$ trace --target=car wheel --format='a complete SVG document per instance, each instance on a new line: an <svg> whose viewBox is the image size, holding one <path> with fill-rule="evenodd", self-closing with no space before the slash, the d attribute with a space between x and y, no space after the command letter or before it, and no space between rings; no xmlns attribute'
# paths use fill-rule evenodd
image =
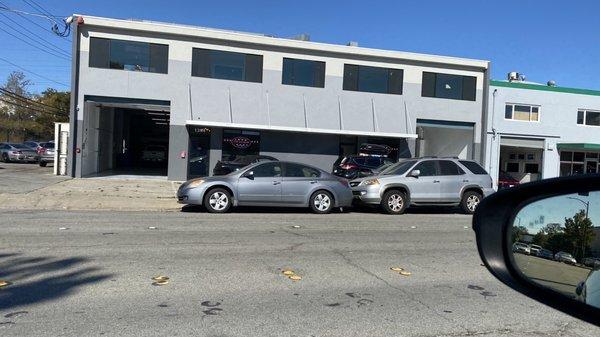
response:
<svg viewBox="0 0 600 337"><path fill-rule="evenodd" d="M473 191L466 191L468 192L464 193L461 202L461 207L466 214L473 214L478 206L482 199L482 195L480 193Z"/></svg>
<svg viewBox="0 0 600 337"><path fill-rule="evenodd" d="M228 212L232 205L232 199L231 195L227 190L220 188L215 188L207 192L204 198L204 205L208 212L213 213L223 213Z"/></svg>
<svg viewBox="0 0 600 337"><path fill-rule="evenodd" d="M10 161L10 160L7 154L5 152L2 156L2 160L6 163L9 163Z"/></svg>
<svg viewBox="0 0 600 337"><path fill-rule="evenodd" d="M384 211L389 214L402 214L407 207L407 198L405 193L401 191L397 190L390 190L385 193L381 201L381 205Z"/></svg>
<svg viewBox="0 0 600 337"><path fill-rule="evenodd" d="M332 211L334 205L334 201L333 197L329 192L325 191L316 191L311 197L309 202L311 210L315 213L322 214L326 214Z"/></svg>
<svg viewBox="0 0 600 337"><path fill-rule="evenodd" d="M39 166L44 167L48 166L47 165L47 162L41 161L39 162Z"/></svg>

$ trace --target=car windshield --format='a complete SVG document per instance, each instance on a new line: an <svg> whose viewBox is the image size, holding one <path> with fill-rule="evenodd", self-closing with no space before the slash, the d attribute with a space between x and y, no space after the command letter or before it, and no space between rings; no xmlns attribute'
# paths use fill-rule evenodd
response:
<svg viewBox="0 0 600 337"><path fill-rule="evenodd" d="M407 172L409 168L410 168L417 162L413 160L405 160L392 165L384 170L379 174L384 175L401 175Z"/></svg>

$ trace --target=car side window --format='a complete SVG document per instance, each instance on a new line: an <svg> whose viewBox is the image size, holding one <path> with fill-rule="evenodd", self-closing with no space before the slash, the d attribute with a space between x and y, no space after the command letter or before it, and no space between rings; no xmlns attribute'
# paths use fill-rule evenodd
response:
<svg viewBox="0 0 600 337"><path fill-rule="evenodd" d="M436 176L437 174L436 161L431 160L429 161L423 161L413 168L413 170L419 170L420 172L420 176L424 177L427 176Z"/></svg>
<svg viewBox="0 0 600 337"><path fill-rule="evenodd" d="M271 163L267 163L259 165L253 168L252 170L254 173L254 177L281 177L281 165L278 163L269 162Z"/></svg>
<svg viewBox="0 0 600 337"><path fill-rule="evenodd" d="M441 160L439 161L440 175L443 176L452 176L465 174L465 172L457 165L453 162L448 160Z"/></svg>
<svg viewBox="0 0 600 337"><path fill-rule="evenodd" d="M319 171L313 168L302 165L291 163L287 163L285 169L285 177L296 177L315 178L321 175Z"/></svg>
<svg viewBox="0 0 600 337"><path fill-rule="evenodd" d="M367 166L375 168L380 166L381 164L381 159L377 157L370 157L366 159L366 164Z"/></svg>

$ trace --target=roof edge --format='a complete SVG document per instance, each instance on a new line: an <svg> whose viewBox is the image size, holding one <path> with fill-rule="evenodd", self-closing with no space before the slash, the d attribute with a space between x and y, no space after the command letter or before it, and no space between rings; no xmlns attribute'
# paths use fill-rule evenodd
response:
<svg viewBox="0 0 600 337"><path fill-rule="evenodd" d="M600 96L600 91L596 90L575 88L565 87L554 87L540 84L536 84L515 82L502 81L496 80L490 80L490 86L505 87L509 88L522 89L544 91L557 92L564 93L585 95L596 96Z"/></svg>

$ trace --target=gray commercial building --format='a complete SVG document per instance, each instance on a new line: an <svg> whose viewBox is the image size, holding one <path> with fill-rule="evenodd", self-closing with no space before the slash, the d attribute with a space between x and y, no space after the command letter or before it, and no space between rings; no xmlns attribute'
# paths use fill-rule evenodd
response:
<svg viewBox="0 0 600 337"><path fill-rule="evenodd" d="M547 85L523 81L521 76L514 72L504 81L491 81L486 142L486 168L497 183L500 170L505 172L521 182L526 182L567 175L599 172L600 138L600 91L560 87L550 80Z"/></svg>
<svg viewBox="0 0 600 337"><path fill-rule="evenodd" d="M102 18L82 15L74 26L71 125L69 168L71 176L80 177L116 174L159 174L176 181L211 174L217 161L258 154L310 164L329 171L338 156L357 153L362 144L376 144L388 146L392 159L427 155L450 156L485 161L486 110L488 106L489 61L362 48L355 45L335 45L246 33L155 22Z"/></svg>

